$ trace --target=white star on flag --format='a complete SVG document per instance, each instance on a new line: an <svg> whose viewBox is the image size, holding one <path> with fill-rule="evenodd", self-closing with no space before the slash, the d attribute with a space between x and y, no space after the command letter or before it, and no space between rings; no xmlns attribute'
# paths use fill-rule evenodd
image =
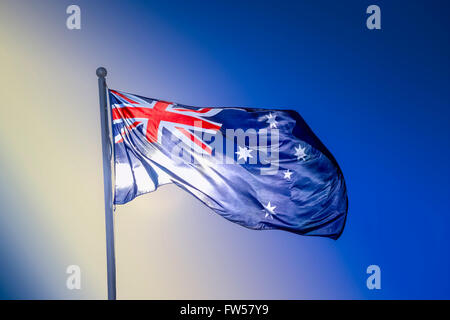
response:
<svg viewBox="0 0 450 320"><path fill-rule="evenodd" d="M270 128L277 128L277 121L275 120L276 116L275 116L271 113L265 117L267 117L267 118L266 122L270 124Z"/></svg>
<svg viewBox="0 0 450 320"><path fill-rule="evenodd" d="M284 173L284 179L290 180L291 179L291 175L294 173L288 169L282 173Z"/></svg>
<svg viewBox="0 0 450 320"><path fill-rule="evenodd" d="M243 147L238 146L239 150L240 151L234 152L239 156L237 160L244 159L244 162L246 162L248 158L253 158L253 156L251 154L252 150L246 147L241 148Z"/></svg>
<svg viewBox="0 0 450 320"><path fill-rule="evenodd" d="M305 160L305 159L307 156L306 152L305 154L306 147L302 148L299 144L298 149L297 147L293 147L295 148L295 156L297 156L297 160Z"/></svg>
<svg viewBox="0 0 450 320"><path fill-rule="evenodd" d="M271 206L270 200L266 206L263 205L263 207L266 208L262 210L266 212L265 217L266 218L270 216L272 219L272 215L275 215L274 209L275 211L276 206Z"/></svg>

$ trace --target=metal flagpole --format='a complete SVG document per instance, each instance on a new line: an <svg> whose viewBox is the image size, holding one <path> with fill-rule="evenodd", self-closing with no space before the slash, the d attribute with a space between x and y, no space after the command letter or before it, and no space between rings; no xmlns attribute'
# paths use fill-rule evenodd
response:
<svg viewBox="0 0 450 320"><path fill-rule="evenodd" d="M108 114L106 80L107 70L100 66L96 71L98 78L100 108L101 124L102 142L103 164L104 191L105 211L106 242L107 258L107 273L108 295L109 300L116 300L116 279L115 256L114 233L113 201L111 164L112 150L112 145L109 130L109 119Z"/></svg>

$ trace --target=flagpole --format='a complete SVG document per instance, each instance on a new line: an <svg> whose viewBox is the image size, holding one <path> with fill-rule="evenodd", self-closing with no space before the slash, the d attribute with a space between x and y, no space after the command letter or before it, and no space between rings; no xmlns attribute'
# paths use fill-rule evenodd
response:
<svg viewBox="0 0 450 320"><path fill-rule="evenodd" d="M113 200L112 185L111 161L112 153L112 146L109 131L109 118L108 116L106 80L107 70L100 66L96 71L98 78L99 97L101 122L102 143L103 165L104 192L105 210L106 243L107 265L108 300L116 300L116 278L115 257L114 234Z"/></svg>

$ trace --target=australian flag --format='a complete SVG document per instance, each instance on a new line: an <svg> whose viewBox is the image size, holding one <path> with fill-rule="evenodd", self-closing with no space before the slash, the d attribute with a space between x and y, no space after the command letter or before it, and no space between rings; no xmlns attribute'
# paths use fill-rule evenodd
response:
<svg viewBox="0 0 450 320"><path fill-rule="evenodd" d="M281 229L304 235L323 236L337 239L342 233L346 220L348 203L346 187L342 172L333 156L316 136L296 111L241 108L198 108L136 95L109 89L114 147L115 191L114 204L125 204L140 195L154 191L161 185L173 183L190 193L218 214L231 221L251 229Z"/></svg>

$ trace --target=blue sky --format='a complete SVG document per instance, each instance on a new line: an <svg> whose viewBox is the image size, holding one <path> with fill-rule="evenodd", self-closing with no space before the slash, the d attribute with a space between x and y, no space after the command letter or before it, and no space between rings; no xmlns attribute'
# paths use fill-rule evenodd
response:
<svg viewBox="0 0 450 320"><path fill-rule="evenodd" d="M64 79L76 85L77 94L83 95L83 82L92 81L96 66L103 65L109 69L108 83L111 88L198 106L246 106L297 110L337 159L345 176L349 195L349 210L346 228L340 240L313 239L277 233L267 236L232 228L219 233L225 238L233 235L246 242L267 241L269 254L255 244L255 248L267 255L257 257L267 270L284 270L278 281L269 275L266 298L341 298L384 299L449 298L450 286L450 245L448 230L450 226L449 181L450 94L449 85L449 4L444 1L321 1L78 1L44 2L39 6L14 11L23 36L17 38L26 45L37 38L25 35L33 29L41 35L38 39L49 51L37 53L47 61L62 55L67 63ZM64 30L65 7L73 2L79 4L82 11L82 31ZM371 291L366 288L366 267L372 264L380 265L382 274L382 289ZM30 284L8 283L7 277L0 278L5 285L0 293L4 297L26 297ZM381 7L381 30L367 30L365 9L373 3ZM2 212L27 211L26 202L20 210L5 192ZM203 228L221 228L226 221L204 220ZM239 253L243 268L254 266ZM12 254L4 247L0 252L3 261ZM86 127L89 132L97 133L94 121ZM16 271L5 265L4 270L18 278ZM56 67L49 63L48 72L56 75ZM307 282L296 281L308 277L308 271L312 278ZM75 124L73 130L85 130ZM231 288L226 295L234 297ZM250 288L245 297L252 297ZM67 95L67 99L82 99Z"/></svg>

